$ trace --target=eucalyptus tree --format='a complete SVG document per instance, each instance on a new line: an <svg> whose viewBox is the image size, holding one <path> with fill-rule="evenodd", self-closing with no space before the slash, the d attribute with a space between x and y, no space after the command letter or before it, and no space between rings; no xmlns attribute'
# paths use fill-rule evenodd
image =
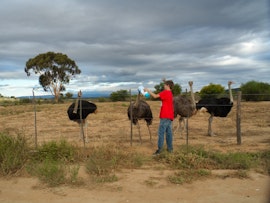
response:
<svg viewBox="0 0 270 203"><path fill-rule="evenodd" d="M43 88L45 92L50 91L53 96L54 96L55 102L58 102L61 92L65 91L65 85L69 83L71 79L75 77L76 74L80 74L81 71L76 64L74 60L70 59L67 55L60 53L49 52L40 54L33 58L31 58L26 62L25 71L28 77L30 76L32 71L35 75L39 75L39 83Z"/></svg>

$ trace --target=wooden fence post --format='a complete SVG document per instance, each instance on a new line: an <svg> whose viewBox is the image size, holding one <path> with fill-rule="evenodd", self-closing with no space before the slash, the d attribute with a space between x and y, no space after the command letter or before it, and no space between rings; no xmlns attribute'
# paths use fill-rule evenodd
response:
<svg viewBox="0 0 270 203"><path fill-rule="evenodd" d="M34 110L34 118L35 132L35 147L37 150L37 122L36 107L36 101L34 91L35 90L33 87L32 94L33 92L33 96Z"/></svg>
<svg viewBox="0 0 270 203"><path fill-rule="evenodd" d="M131 128L130 135L130 144L132 147L133 135L133 106L132 99L131 88L130 91L130 109L131 107L130 112L130 119L131 123L130 130Z"/></svg>
<svg viewBox="0 0 270 203"><path fill-rule="evenodd" d="M237 116L236 120L237 134L237 144L240 145L241 145L241 99L242 93L243 92L239 91L237 97Z"/></svg>

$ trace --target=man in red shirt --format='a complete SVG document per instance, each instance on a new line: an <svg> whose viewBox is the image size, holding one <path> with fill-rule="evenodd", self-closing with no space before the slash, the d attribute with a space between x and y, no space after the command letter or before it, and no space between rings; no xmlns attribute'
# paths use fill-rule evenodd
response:
<svg viewBox="0 0 270 203"><path fill-rule="evenodd" d="M160 111L160 122L158 132L158 148L156 152L152 155L157 155L161 153L163 147L164 141L164 134L166 134L166 139L167 149L168 153L173 151L173 143L172 145L173 140L172 127L172 122L174 118L173 98L172 89L174 85L173 81L172 80L168 80L164 82L164 90L161 92L157 94L153 93L150 89L145 89L152 97L156 98L160 98L162 102L162 105Z"/></svg>

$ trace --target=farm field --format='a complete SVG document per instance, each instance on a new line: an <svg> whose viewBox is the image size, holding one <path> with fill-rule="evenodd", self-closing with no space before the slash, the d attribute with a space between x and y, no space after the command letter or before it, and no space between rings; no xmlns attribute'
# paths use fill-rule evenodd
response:
<svg viewBox="0 0 270 203"><path fill-rule="evenodd" d="M158 170L149 166L140 169L124 170L118 173L119 179L116 183L107 183L101 186L86 188L75 188L64 186L53 188L46 188L41 186L36 178L28 177L13 177L9 179L0 178L0 202L98 202L216 202L267 202L270 195L270 177L250 170L250 178L246 179L231 178L217 179L209 179L197 181L190 184L176 185L168 182L165 177L172 172L166 169ZM211 137L207 136L207 131L209 114L199 112L188 120L188 141L185 132L181 134L178 130L174 135L174 148L183 145L202 145L206 148L213 149L224 152L254 152L269 149L270 145L270 102L241 102L241 145L237 145L236 130L236 104L226 118L214 118L212 126L213 130L217 136ZM151 107L154 119L150 127L152 134L152 143L145 122L141 119L140 123L142 140L140 144L137 127L132 128L133 136L131 141L131 125L127 115L128 102L96 102L98 109L98 113L89 115L87 133L88 141L85 146L89 148L101 145L111 145L124 146L131 150L135 150L144 153L146 157L151 157L156 148L160 101L147 101ZM65 139L73 143L83 147L83 143L80 139L80 125L68 119L67 112L68 106L72 103L48 104L36 105L36 121L37 143L41 144L48 141ZM21 134L27 136L35 144L35 120L34 105L0 106L0 131L15 135ZM158 183L151 188L144 182L151 179ZM87 176L83 170L79 172L82 177ZM174 129L177 125L178 119L174 119ZM215 171L212 173L223 173L223 171Z"/></svg>

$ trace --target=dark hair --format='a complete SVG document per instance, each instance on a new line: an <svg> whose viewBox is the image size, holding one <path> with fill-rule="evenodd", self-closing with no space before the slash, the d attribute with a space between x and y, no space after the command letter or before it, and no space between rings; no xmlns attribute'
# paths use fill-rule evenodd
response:
<svg viewBox="0 0 270 203"><path fill-rule="evenodd" d="M167 85L170 87L171 91L172 90L174 86L174 84L172 80L168 80L163 83Z"/></svg>

